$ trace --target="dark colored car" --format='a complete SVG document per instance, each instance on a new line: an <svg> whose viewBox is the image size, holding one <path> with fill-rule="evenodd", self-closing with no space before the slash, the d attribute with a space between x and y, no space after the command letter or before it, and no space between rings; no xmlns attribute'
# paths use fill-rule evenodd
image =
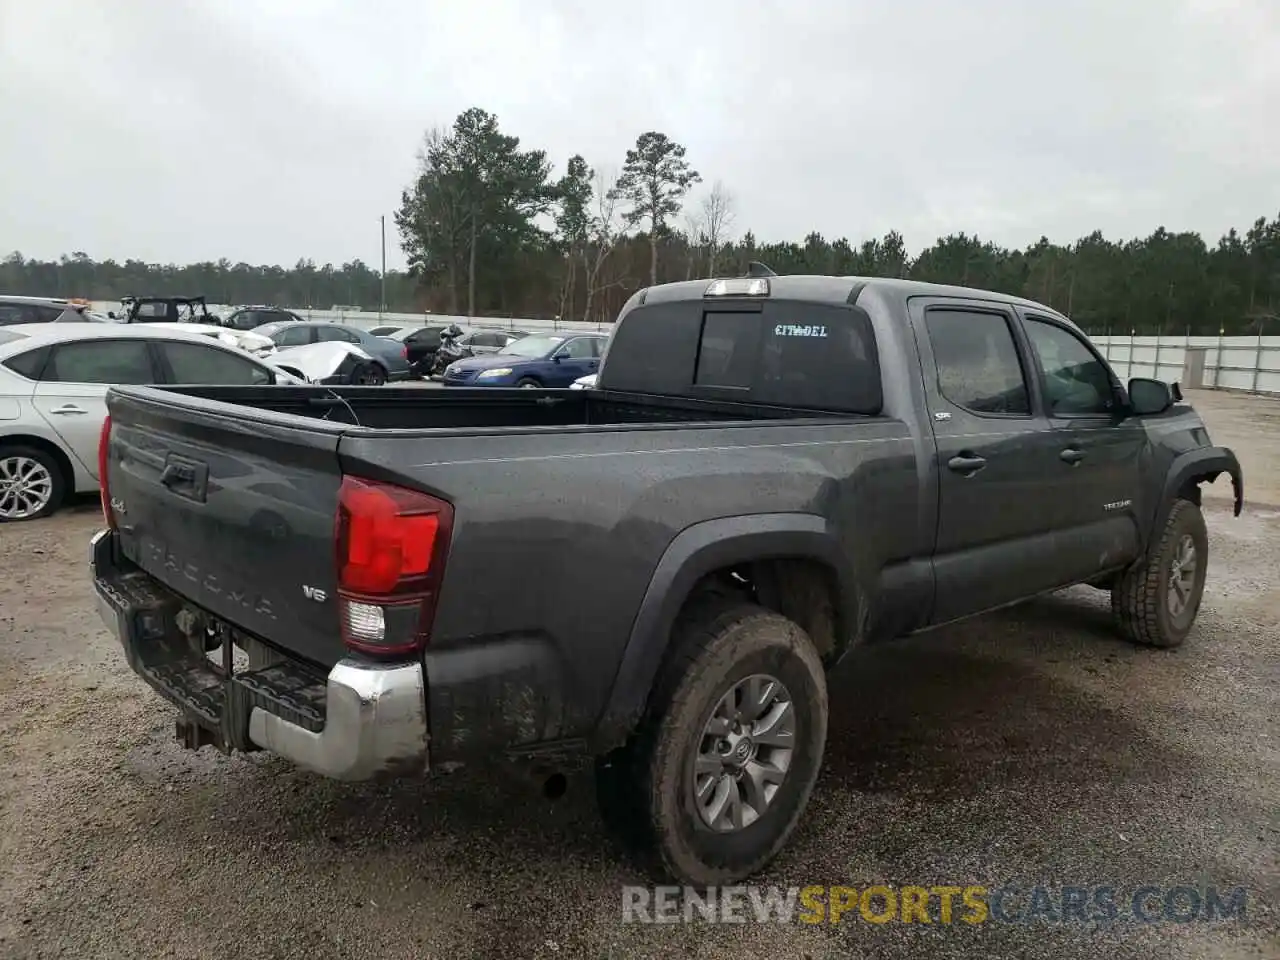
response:
<svg viewBox="0 0 1280 960"><path fill-rule="evenodd" d="M444 370L444 385L449 386L465 386L540 388L566 388L576 380L597 370L608 338L605 334L584 333L577 335L531 335L515 341L492 354L457 360Z"/></svg>
<svg viewBox="0 0 1280 960"><path fill-rule="evenodd" d="M142 297L127 296L121 298L121 310L118 315L114 310L108 316L113 320L117 319L127 323L152 322L189 322L214 325L221 325L218 315L209 313L205 296Z"/></svg>
<svg viewBox="0 0 1280 960"><path fill-rule="evenodd" d="M830 714L824 669L862 656L864 646L951 623L1076 583L1107 590L1118 631L1140 645L1177 648L1193 634L1210 555L1199 485L1229 474L1240 514L1244 483L1235 454L1212 443L1202 420L1169 384L1135 377L1125 387L1085 334L1053 308L998 293L890 279L759 276L647 287L625 304L593 390L112 387L101 464L108 528L93 540L92 564L99 607L134 670L181 710L183 742L273 752L330 777L353 779L489 762L500 756L542 771L593 762L605 820L642 844L664 873L690 886L731 883L764 868L792 834L819 777ZM234 646L249 652L246 670L233 663Z"/></svg>
<svg viewBox="0 0 1280 960"><path fill-rule="evenodd" d="M407 350L404 344L388 339L375 336L359 328L330 322L286 321L269 323L253 329L253 332L269 337L280 349L327 341L345 342L359 347L372 356L382 367L384 381L394 381L406 379L411 376Z"/></svg>
<svg viewBox="0 0 1280 960"><path fill-rule="evenodd" d="M445 328L442 324L422 327L403 327L391 333L383 335L390 339L404 344L408 352L408 359L414 376L427 376L430 372L441 341L441 333Z"/></svg>
<svg viewBox="0 0 1280 960"><path fill-rule="evenodd" d="M269 323L292 322L305 322L304 318L293 312L280 307L266 306L251 306L238 308L223 321L224 326L237 330L248 331L254 330Z"/></svg>

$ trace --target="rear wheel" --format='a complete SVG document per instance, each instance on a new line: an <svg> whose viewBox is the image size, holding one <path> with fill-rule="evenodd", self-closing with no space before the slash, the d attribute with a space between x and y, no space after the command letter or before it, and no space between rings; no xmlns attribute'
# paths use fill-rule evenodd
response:
<svg viewBox="0 0 1280 960"><path fill-rule="evenodd" d="M806 805L820 767L827 727L827 696L823 669L810 639L796 623L750 603L711 599L688 611L677 625L672 658L661 673L647 717L632 743L597 766L597 793L605 821L664 875L692 885L724 884L746 878L764 867L786 843Z"/></svg>
<svg viewBox="0 0 1280 960"><path fill-rule="evenodd" d="M41 450L23 446L0 447L0 521L16 521L37 519L54 513L60 506L65 494L65 481L60 467L51 455Z"/></svg>
<svg viewBox="0 0 1280 960"><path fill-rule="evenodd" d="M356 372L353 378L356 383L362 385L383 385L387 379L386 371L377 362L363 364Z"/></svg>
<svg viewBox="0 0 1280 960"><path fill-rule="evenodd" d="M1134 642L1162 648L1172 648L1182 645L1193 626L1202 598L1206 575L1208 555L1207 533L1200 507L1188 500L1178 499L1173 504L1159 537L1144 562L1126 572L1112 589L1112 606L1114 618L1122 634Z"/></svg>

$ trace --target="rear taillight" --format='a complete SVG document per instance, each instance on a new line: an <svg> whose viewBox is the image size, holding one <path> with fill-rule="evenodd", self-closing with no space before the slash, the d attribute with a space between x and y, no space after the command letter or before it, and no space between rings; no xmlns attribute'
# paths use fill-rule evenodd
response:
<svg viewBox="0 0 1280 960"><path fill-rule="evenodd" d="M108 527L114 529L115 525L114 515L111 505L108 476L110 459L109 454L111 427L111 418L108 414L103 421L100 433L98 456L98 473L100 488L101 505L105 522Z"/></svg>
<svg viewBox="0 0 1280 960"><path fill-rule="evenodd" d="M407 346L402 346L401 351L402 358L408 360L409 355L409 351Z"/></svg>
<svg viewBox="0 0 1280 960"><path fill-rule="evenodd" d="M419 652L428 641L452 529L453 513L450 503L427 494L383 482L345 476L341 484L335 530L339 604L343 641L349 648L371 656L390 657Z"/></svg>

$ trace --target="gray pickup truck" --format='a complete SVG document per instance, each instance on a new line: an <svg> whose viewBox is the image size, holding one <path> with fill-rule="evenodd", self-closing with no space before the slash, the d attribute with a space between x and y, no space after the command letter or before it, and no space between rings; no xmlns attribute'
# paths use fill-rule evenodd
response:
<svg viewBox="0 0 1280 960"><path fill-rule="evenodd" d="M106 529L92 541L92 572L102 614L136 672L179 709L178 735L187 746L271 751L322 775L349 780L508 761L550 771L593 762L605 822L626 829L662 873L686 883L728 883L756 872L782 848L805 807L823 756L829 704L824 670L862 645L936 627L1081 582L1110 591L1118 630L1137 643L1174 648L1193 630L1209 560L1198 485L1228 473L1241 512L1242 471L1173 387L1147 378L1122 383L1080 330L1051 308L1000 294L896 280L795 276L687 282L642 289L623 308L594 390L266 387L112 388L99 456Z"/></svg>

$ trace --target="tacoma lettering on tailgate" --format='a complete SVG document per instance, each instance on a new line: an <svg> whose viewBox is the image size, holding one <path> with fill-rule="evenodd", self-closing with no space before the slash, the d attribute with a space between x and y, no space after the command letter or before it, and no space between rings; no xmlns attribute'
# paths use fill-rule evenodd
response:
<svg viewBox="0 0 1280 960"><path fill-rule="evenodd" d="M224 597L243 609L274 620L276 616L269 600L265 597L237 584L228 583L217 575L204 572L195 564L180 558L162 544L147 542L145 547L153 560L163 565L164 569L180 576L190 582L196 584L209 595Z"/></svg>

